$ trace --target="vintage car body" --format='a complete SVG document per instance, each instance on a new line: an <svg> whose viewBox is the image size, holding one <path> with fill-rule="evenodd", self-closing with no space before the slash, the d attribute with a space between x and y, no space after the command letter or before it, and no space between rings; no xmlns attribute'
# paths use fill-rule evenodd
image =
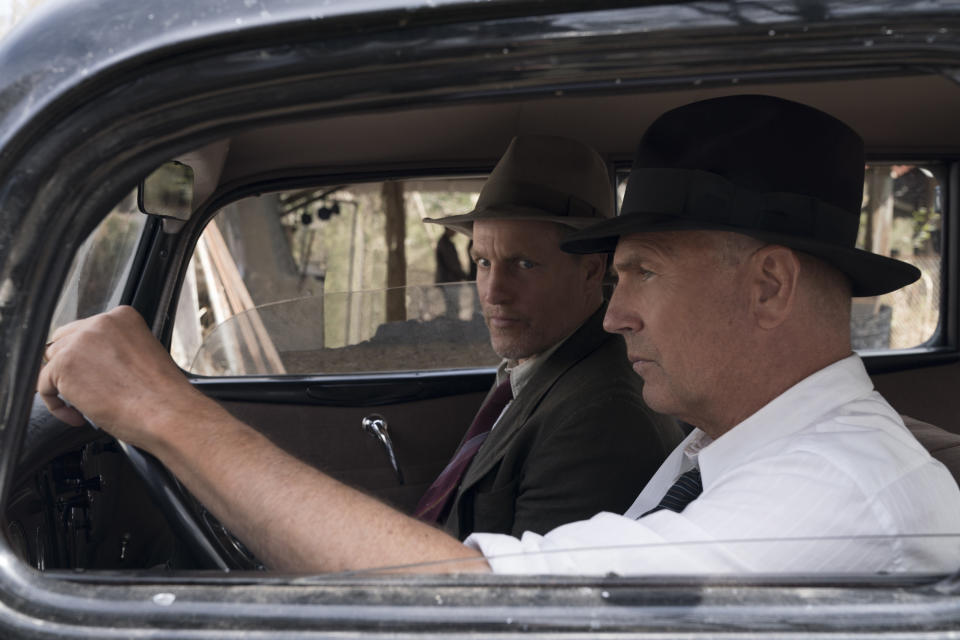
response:
<svg viewBox="0 0 960 640"><path fill-rule="evenodd" d="M916 348L865 354L877 386L901 412L960 433L957 269L960 174L960 2L546 2L213 0L205 3L105 1L50 2L0 44L0 467L5 536L0 541L0 637L198 637L509 636L533 632L545 636L953 636L960 625L958 576L773 576L601 578L521 577L290 576L264 573L213 526L197 529L197 507L182 496L161 503L176 486L150 458L129 450L124 458L97 432L53 428L33 397L45 340L75 252L111 209L161 162L190 154L205 179L194 215L185 221L148 219L119 300L136 307L161 339L169 344L177 299L190 256L206 221L226 203L253 194L310 185L439 174L474 175L488 170L513 134L521 132L561 133L586 140L623 167L646 124L667 108L703 97L744 92L770 93L814 104L848 121L863 134L872 160L936 164L944 190L939 325L934 336ZM132 492L111 518L134 512L189 558L171 569L76 564L65 540L12 542L11 516L19 509L63 514L63 504L35 504L30 484L56 459L92 444L116 456L113 480ZM389 406L416 416L470 415L492 379L489 366L434 372L194 378L198 388L225 402L256 404L243 415L261 422L308 405L311 419L356 425L371 407ZM134 489L131 461L155 487ZM436 436L442 459L454 438ZM67 550L38 552L38 546L62 543ZM57 524L46 535L78 530Z"/></svg>

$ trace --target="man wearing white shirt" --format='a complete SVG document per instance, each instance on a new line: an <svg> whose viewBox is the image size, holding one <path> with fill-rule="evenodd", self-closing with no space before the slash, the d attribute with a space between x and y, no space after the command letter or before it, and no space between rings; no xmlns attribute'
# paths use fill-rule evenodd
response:
<svg viewBox="0 0 960 640"><path fill-rule="evenodd" d="M859 358L852 355L808 377L715 441L698 428L668 459L624 516L602 513L589 520L562 526L543 536L527 533L521 539L478 533L468 540L483 551L495 572L534 574L751 573L866 572L937 571L957 565L957 537L908 536L914 534L956 532L957 485L944 481L942 469L903 426L898 416L874 390ZM703 493L679 514L666 509L642 516L656 505L678 475L698 465L703 477ZM597 550L582 553L568 550L591 547Z"/></svg>
<svg viewBox="0 0 960 640"><path fill-rule="evenodd" d="M948 471L928 454L874 388L859 358L850 352L850 295L879 295L910 283L919 275L911 265L855 249L864 163L860 138L842 123L809 107L765 96L737 96L687 105L661 116L642 139L619 217L572 236L563 247L576 252L615 251L613 263L620 279L604 320L606 330L624 334L633 368L644 378L644 398L651 407L698 427L667 460L624 516L602 513L589 520L562 526L543 536L525 534L519 539L480 533L466 541L483 552L496 572L577 574L938 571L960 567L960 492ZM655 509L682 473L698 468L697 486L675 507Z"/></svg>
<svg viewBox="0 0 960 640"><path fill-rule="evenodd" d="M606 330L624 335L632 368L644 379L643 396L649 406L697 427L666 461L625 515L605 513L537 535L474 534L464 543L397 512L292 459L189 386L135 313L121 310L60 330L38 388L57 415L79 423L81 412L112 433L157 455L208 507L275 568L303 571L343 570L420 563L419 570L583 574L955 571L960 565L960 491L948 471L911 437L896 412L875 392L859 358L850 350L850 296L878 295L911 284L920 274L912 265L856 249L864 166L862 141L838 119L803 105L765 96L735 96L690 104L662 115L643 135L619 215L568 237L563 248L578 253L612 252L619 281L603 322ZM149 412L104 393L120 387L159 396ZM77 374L91 370L117 378L107 385ZM196 453L197 429L212 447L208 456ZM261 535L256 522L283 523ZM117 361L136 363L118 378Z"/></svg>

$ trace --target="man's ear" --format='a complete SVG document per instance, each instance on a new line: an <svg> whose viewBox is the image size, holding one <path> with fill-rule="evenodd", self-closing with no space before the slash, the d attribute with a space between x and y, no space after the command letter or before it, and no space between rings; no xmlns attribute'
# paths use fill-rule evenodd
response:
<svg viewBox="0 0 960 640"><path fill-rule="evenodd" d="M752 290L751 301L754 316L762 329L773 329L785 321L789 316L797 297L797 290L801 267L798 257L791 249L778 245L769 245L760 249L751 256L751 278Z"/></svg>
<svg viewBox="0 0 960 640"><path fill-rule="evenodd" d="M585 272L587 281L590 282L602 283L606 273L608 257L607 254L601 253L595 254L588 254L581 257L583 268Z"/></svg>

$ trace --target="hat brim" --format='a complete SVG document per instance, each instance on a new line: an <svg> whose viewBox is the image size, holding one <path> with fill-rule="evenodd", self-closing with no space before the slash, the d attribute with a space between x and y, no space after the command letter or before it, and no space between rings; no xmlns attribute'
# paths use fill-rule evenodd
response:
<svg viewBox="0 0 960 640"><path fill-rule="evenodd" d="M702 230L729 231L757 238L764 241L785 246L820 258L850 277L853 297L875 296L890 292L915 282L922 275L918 268L908 263L858 249L839 246L807 238L767 231L759 231L728 225L703 223L693 220L660 215L630 214L601 222L568 236L560 246L566 252L582 254L589 253L614 252L620 238L624 235L665 231Z"/></svg>
<svg viewBox="0 0 960 640"><path fill-rule="evenodd" d="M478 220L495 220L499 219L520 220L529 220L554 223L569 227L575 230L581 230L596 224L605 218L594 217L558 216L550 212L532 207L500 205L483 209L476 209L468 213L440 218L425 218L422 222L436 224L454 229L472 237L472 224Z"/></svg>

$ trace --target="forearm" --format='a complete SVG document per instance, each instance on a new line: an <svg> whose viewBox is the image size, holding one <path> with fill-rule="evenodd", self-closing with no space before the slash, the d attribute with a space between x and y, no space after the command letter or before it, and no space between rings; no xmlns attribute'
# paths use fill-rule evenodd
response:
<svg viewBox="0 0 960 640"><path fill-rule="evenodd" d="M151 447L162 461L224 525L237 535L271 569L292 571L327 572L438 562L414 569L425 572L460 572L489 570L481 555L439 530L404 515L370 497L339 482L285 453L256 431L233 418L219 406L205 398L191 409L188 420L179 419L176 411L162 418L167 424L152 432L166 435Z"/></svg>
<svg viewBox="0 0 960 640"><path fill-rule="evenodd" d="M79 425L87 418L113 436L156 455L217 518L239 537L271 568L293 571L338 571L472 558L473 562L440 563L421 569L425 571L481 571L489 569L480 555L442 532L395 511L373 499L347 487L291 457L192 387L132 307L118 307L110 312L69 324L56 332L38 381L38 391L53 413L70 424Z"/></svg>

